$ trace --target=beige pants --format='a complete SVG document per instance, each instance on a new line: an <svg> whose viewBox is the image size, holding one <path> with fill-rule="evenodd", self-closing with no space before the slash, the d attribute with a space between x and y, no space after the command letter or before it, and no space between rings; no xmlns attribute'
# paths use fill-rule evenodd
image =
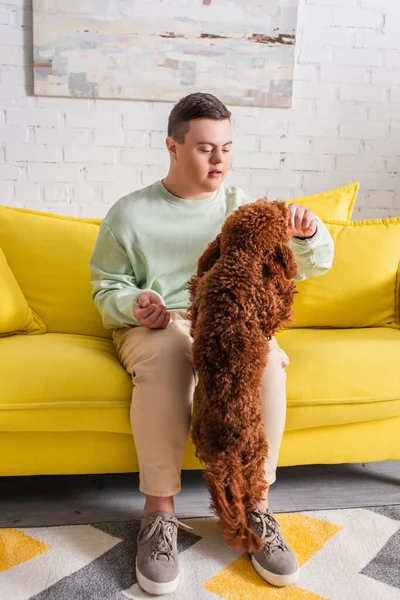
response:
<svg viewBox="0 0 400 600"><path fill-rule="evenodd" d="M181 491L181 469L184 452L190 431L193 409L193 396L198 380L191 361L191 349L190 322L184 317L186 310L170 310L171 319L166 329L150 329L143 326L113 330L113 338L119 360L131 376L134 384L130 414L131 424L139 465L139 490L146 495L163 496L173 496ZM279 346L276 339L272 337L268 360L262 383L262 411L266 432L266 437L270 446L265 466L266 480L270 485L275 482L278 457L286 419L286 376L285 367L289 365L289 358Z"/></svg>

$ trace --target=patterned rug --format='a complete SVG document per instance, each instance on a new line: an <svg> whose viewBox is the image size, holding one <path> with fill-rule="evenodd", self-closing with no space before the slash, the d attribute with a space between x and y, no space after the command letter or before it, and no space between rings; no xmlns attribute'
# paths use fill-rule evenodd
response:
<svg viewBox="0 0 400 600"><path fill-rule="evenodd" d="M247 555L236 552L226 547L215 518L178 519L194 528L192 532L179 528L178 535L179 562L181 575L179 587L175 593L165 596L173 600L275 600L400 600L400 505L393 506L311 511L291 513L274 513L283 534L297 556L300 566L300 577L297 585L279 588L267 584L254 570ZM151 597L138 586L135 574L136 541L139 529L139 520L125 522L31 528L0 529L0 600L122 600Z"/></svg>

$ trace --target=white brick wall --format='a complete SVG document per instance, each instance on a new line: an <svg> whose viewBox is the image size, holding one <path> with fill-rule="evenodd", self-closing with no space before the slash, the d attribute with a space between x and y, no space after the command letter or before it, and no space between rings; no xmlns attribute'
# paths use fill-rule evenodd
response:
<svg viewBox="0 0 400 600"><path fill-rule="evenodd" d="M400 0L299 0L298 27L293 105L291 109L270 109L232 106L234 139L232 168L225 183L239 185L252 195L288 199L326 190L357 180L361 186L354 219L400 215ZM167 120L174 103L140 102L34 97L32 93L32 15L31 0L0 0L0 203L21 206L76 216L104 216L110 206L122 195L151 183L167 174L169 161L165 143Z"/></svg>

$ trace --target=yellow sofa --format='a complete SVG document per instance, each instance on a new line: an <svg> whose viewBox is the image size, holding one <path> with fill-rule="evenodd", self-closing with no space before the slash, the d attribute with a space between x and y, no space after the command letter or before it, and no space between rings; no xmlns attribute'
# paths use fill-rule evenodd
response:
<svg viewBox="0 0 400 600"><path fill-rule="evenodd" d="M91 301L88 262L98 231L99 219L78 219L8 207L0 208L0 475L111 473L138 471L138 462L129 420L129 410L132 386L131 379L117 360L109 330L104 329L100 316ZM335 242L335 259L331 270L323 276L299 282L296 296L294 325L277 334L278 341L292 360L287 372L287 420L279 458L279 466L321 463L361 462L400 459L400 295L399 291L400 217L351 222L351 215L359 184L353 185L295 201L310 208L324 220ZM189 436L182 469L202 469ZM198 406L195 392L193 418L197 415Z"/></svg>

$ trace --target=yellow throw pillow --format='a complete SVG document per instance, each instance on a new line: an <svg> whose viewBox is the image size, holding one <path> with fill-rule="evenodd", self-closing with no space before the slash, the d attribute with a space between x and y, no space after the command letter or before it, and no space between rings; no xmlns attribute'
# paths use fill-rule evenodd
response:
<svg viewBox="0 0 400 600"><path fill-rule="evenodd" d="M0 245L29 305L45 322L49 332L70 333L77 333L111 338L113 332L104 328L100 315L91 298L91 289L89 271L89 259L99 231L98 225L83 222L74 219L45 216L22 210L15 210L8 207L0 207Z"/></svg>
<svg viewBox="0 0 400 600"><path fill-rule="evenodd" d="M39 334L46 333L47 329L43 322L36 314L32 312L9 266L5 256L1 248L0 249L0 317L0 337L16 334Z"/></svg>
<svg viewBox="0 0 400 600"><path fill-rule="evenodd" d="M324 221L334 241L335 254L331 269L323 275L295 283L299 293L295 295L294 310L294 327L328 327L339 328L377 326L399 323L399 283L398 278L400 254L400 217L354 221L349 223L342 221Z"/></svg>
<svg viewBox="0 0 400 600"><path fill-rule="evenodd" d="M355 182L345 186L321 193L308 196L301 198L292 199L287 202L289 204L296 203L313 211L315 215L319 216L323 220L327 219L344 221L349 222L351 219L352 213L359 189L359 183Z"/></svg>

